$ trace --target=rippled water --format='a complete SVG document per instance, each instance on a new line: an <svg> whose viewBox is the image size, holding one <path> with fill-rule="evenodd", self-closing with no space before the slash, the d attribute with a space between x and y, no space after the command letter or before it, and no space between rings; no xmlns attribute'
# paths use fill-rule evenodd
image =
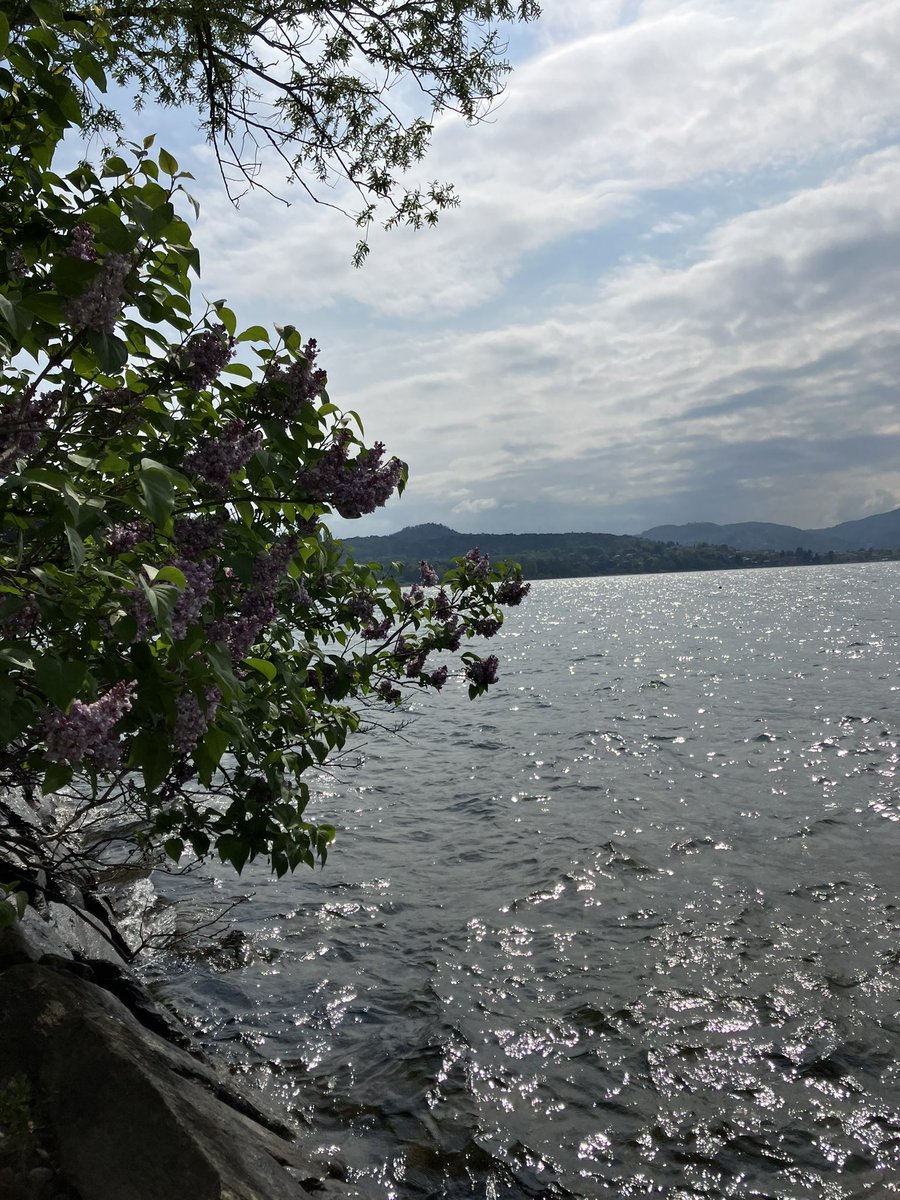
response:
<svg viewBox="0 0 900 1200"><path fill-rule="evenodd" d="M403 737L372 738L361 768L323 782L318 808L344 831L325 870L279 881L251 874L255 895L234 919L245 933L165 964L164 993L301 1127L309 1149L325 1163L339 1158L362 1195L376 1197L758 1197L839 1200L900 1195L900 955L898 898L900 645L896 624L900 567L883 565L541 582L498 640L504 674L488 697L470 706L462 692L420 705ZM223 873L214 881L162 881L184 921L249 889Z"/></svg>

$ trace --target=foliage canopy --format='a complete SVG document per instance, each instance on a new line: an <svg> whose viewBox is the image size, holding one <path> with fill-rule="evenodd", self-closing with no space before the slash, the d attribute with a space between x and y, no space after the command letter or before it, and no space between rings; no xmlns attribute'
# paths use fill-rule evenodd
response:
<svg viewBox="0 0 900 1200"><path fill-rule="evenodd" d="M26 788L71 789L86 817L127 819L142 848L162 844L174 860L188 847L200 857L213 851L240 870L248 859L264 855L278 874L325 858L334 830L308 821L305 774L346 743L367 710L394 709L407 689L441 689L450 675L447 661L427 663L434 654L452 654L474 697L496 678L497 660L465 648L463 640L495 633L503 617L498 604L517 604L527 590L514 567L495 570L477 550L459 560L441 583L425 563L421 583L405 589L374 566L344 557L322 521L332 511L351 517L372 511L405 483L406 466L365 441L359 420L330 401L315 342L288 325L271 334L257 325L241 332L224 301L196 313L190 293L200 260L182 215L188 177L151 136L93 167L85 162L62 174L55 167L64 133L85 130L84 84L101 92L121 61L110 21L73 16L54 0L31 0L10 26L0 17L0 599L0 779Z"/></svg>
<svg viewBox="0 0 900 1200"><path fill-rule="evenodd" d="M442 182L407 185L402 176L426 155L436 114L453 109L470 122L479 121L502 90L508 70L499 24L539 16L538 0L232 0L218 6L191 0L143 3L136 0L111 0L101 6L76 2L65 6L67 25L56 30L66 40L79 24L91 24L100 12L115 50L109 71L115 82L135 90L139 107L147 99L197 111L232 197L258 180L262 157L268 149L279 158L288 176L319 202L344 180L357 193L355 220L365 230L380 211L387 226L433 224L442 210L457 203L453 186ZM116 127L119 117L99 100L99 75L83 67L82 86L95 125ZM22 0L13 9L12 28L28 22L31 5ZM365 236L357 246L357 262L367 253Z"/></svg>

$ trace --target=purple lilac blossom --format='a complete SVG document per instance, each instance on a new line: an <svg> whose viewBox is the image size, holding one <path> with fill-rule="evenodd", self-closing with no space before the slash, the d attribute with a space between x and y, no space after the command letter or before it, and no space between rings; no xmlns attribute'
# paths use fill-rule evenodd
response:
<svg viewBox="0 0 900 1200"><path fill-rule="evenodd" d="M15 599L8 595L0 598L0 626L8 636L15 638L26 637L35 632L40 622L41 614L34 597L30 596L23 601Z"/></svg>
<svg viewBox="0 0 900 1200"><path fill-rule="evenodd" d="M235 339L229 336L224 326L220 325L215 329L208 329L190 338L184 349L184 357L187 361L186 372L187 382L194 388L198 390L208 387L217 377L234 353Z"/></svg>
<svg viewBox="0 0 900 1200"><path fill-rule="evenodd" d="M431 673L429 681L432 686L439 690L443 687L447 680L449 673L448 667L443 665Z"/></svg>
<svg viewBox="0 0 900 1200"><path fill-rule="evenodd" d="M500 629L503 621L492 617L487 617L476 621L474 625L474 632L478 635L485 638L492 638Z"/></svg>
<svg viewBox="0 0 900 1200"><path fill-rule="evenodd" d="M421 581L424 586L439 586L439 578L437 573L431 564L425 560L421 560L420 565Z"/></svg>
<svg viewBox="0 0 900 1200"><path fill-rule="evenodd" d="M47 719L45 758L49 761L65 765L75 765L89 760L99 767L110 769L118 763L120 755L119 737L113 733L113 727L132 707L137 681L122 681L90 705L78 700L72 702L68 714L58 711Z"/></svg>
<svg viewBox="0 0 900 1200"><path fill-rule="evenodd" d="M486 578L490 571L490 560L488 556L483 554L476 547L466 552L465 559L467 563L471 564L472 572L476 578Z"/></svg>
<svg viewBox="0 0 900 1200"><path fill-rule="evenodd" d="M174 541L181 555L186 558L193 559L199 558L212 547L221 545L222 531L226 524L226 519L218 515L195 517L178 517L174 523Z"/></svg>
<svg viewBox="0 0 900 1200"><path fill-rule="evenodd" d="M496 682L499 663L498 658L493 654L484 659L477 660L469 664L466 669L466 674L473 683L480 686L487 686Z"/></svg>
<svg viewBox="0 0 900 1200"><path fill-rule="evenodd" d="M227 617L211 626L209 632L212 640L223 642L234 660L244 658L258 639L263 629L270 624L277 614L275 597L278 586L283 579L289 562L296 551L298 542L296 536L292 535L273 545L270 550L257 556L253 566L251 587L245 592L241 602L240 614L235 617Z"/></svg>
<svg viewBox="0 0 900 1200"><path fill-rule="evenodd" d="M498 603L510 606L518 606L530 591L531 584L518 580L506 580L497 588L496 599Z"/></svg>
<svg viewBox="0 0 900 1200"><path fill-rule="evenodd" d="M116 324L122 309L124 284L130 270L130 263L123 255L111 253L104 258L98 273L82 294L71 301L68 307L68 320L77 331L87 329L110 335L114 333Z"/></svg>
<svg viewBox="0 0 900 1200"><path fill-rule="evenodd" d="M184 470L198 474L211 488L222 493L227 490L231 476L243 467L259 447L262 441L262 433L259 429L246 433L246 424L240 420L233 420L224 430L221 437L207 439L194 451L185 457Z"/></svg>
<svg viewBox="0 0 900 1200"><path fill-rule="evenodd" d="M176 720L172 735L172 746L176 754L186 754L193 750L199 740L206 732L210 723L214 718L221 699L221 693L217 687L211 686L205 692L205 712L203 712L195 695L191 692L184 693L176 699Z"/></svg>
<svg viewBox="0 0 900 1200"><path fill-rule="evenodd" d="M177 640L183 639L192 625L196 624L213 588L217 559L211 558L198 562L185 558L176 558L171 564L184 574L186 583L172 611L171 624L172 635Z"/></svg>
<svg viewBox="0 0 900 1200"><path fill-rule="evenodd" d="M443 622L449 621L453 615L453 606L446 592L442 588L435 597L434 606L434 611L436 619Z"/></svg>
<svg viewBox="0 0 900 1200"><path fill-rule="evenodd" d="M138 521L117 524L109 527L106 536L108 548L112 554L120 554L133 550L138 543L150 540L153 535L153 527L148 522Z"/></svg>
<svg viewBox="0 0 900 1200"><path fill-rule="evenodd" d="M452 620L447 622L445 626L444 635L441 640L441 647L453 652L457 651L461 645L462 637L462 629L456 616Z"/></svg>
<svg viewBox="0 0 900 1200"><path fill-rule="evenodd" d="M403 464L395 457L383 464L385 448L379 441L369 450L362 450L355 459L349 459L344 438L338 438L314 465L301 472L297 479L297 489L311 501L329 502L343 518L354 519L371 512L385 504L395 490L402 476Z"/></svg>
<svg viewBox="0 0 900 1200"><path fill-rule="evenodd" d="M55 389L36 398L25 393L15 401L0 408L0 464L9 459L16 459L32 451L36 446L50 419L63 397L63 390Z"/></svg>
<svg viewBox="0 0 900 1200"><path fill-rule="evenodd" d="M303 348L303 358L299 359L286 368L276 367L269 372L261 390L261 396L267 407L273 414L289 419L296 417L304 405L312 403L324 390L327 383L326 371L313 367L318 353L318 347L315 339L310 339Z"/></svg>
<svg viewBox="0 0 900 1200"><path fill-rule="evenodd" d="M370 624L363 629L363 637L367 640L378 640L384 637L392 625L392 617L389 615L376 625Z"/></svg>
<svg viewBox="0 0 900 1200"><path fill-rule="evenodd" d="M384 680L379 684L378 691L382 699L387 702L394 703L398 703L402 698L402 694L399 688L395 687L387 680Z"/></svg>
<svg viewBox="0 0 900 1200"><path fill-rule="evenodd" d="M420 650L407 664L405 669L405 673L408 678L416 678L422 673L429 651L427 647Z"/></svg>
<svg viewBox="0 0 900 1200"><path fill-rule="evenodd" d="M24 253L21 248L17 247L6 250L6 262L7 270L12 277L17 278L22 278L26 276L29 270Z"/></svg>
<svg viewBox="0 0 900 1200"><path fill-rule="evenodd" d="M403 606L407 609L413 609L418 607L424 599L424 592L422 587L418 584L414 584L402 595L402 600Z"/></svg>
<svg viewBox="0 0 900 1200"><path fill-rule="evenodd" d="M86 262L94 262L98 258L94 243L94 231L87 223L79 223L72 232L72 240L67 251L68 255Z"/></svg>
<svg viewBox="0 0 900 1200"><path fill-rule="evenodd" d="M350 598L347 605L350 612L361 621L370 622L374 612L374 597L370 591L361 591Z"/></svg>

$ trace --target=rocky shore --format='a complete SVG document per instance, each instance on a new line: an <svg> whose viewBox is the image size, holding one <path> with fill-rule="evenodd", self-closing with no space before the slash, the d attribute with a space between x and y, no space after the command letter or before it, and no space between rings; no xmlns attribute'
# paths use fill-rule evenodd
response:
<svg viewBox="0 0 900 1200"><path fill-rule="evenodd" d="M298 1200L309 1195L333 1200L361 1195L352 1185L326 1175L305 1156L288 1128L238 1091L194 1043L187 1028L154 999L128 964L130 952L104 899L90 890L25 861L0 843L0 883L16 882L30 899L23 918L0 932L0 1200L262 1200ZM36 817L20 805L20 817L38 834Z"/></svg>

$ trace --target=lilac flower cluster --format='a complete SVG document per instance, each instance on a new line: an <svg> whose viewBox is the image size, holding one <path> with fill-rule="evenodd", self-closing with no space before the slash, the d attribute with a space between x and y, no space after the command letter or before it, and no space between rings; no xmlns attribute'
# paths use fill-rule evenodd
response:
<svg viewBox="0 0 900 1200"><path fill-rule="evenodd" d="M286 369L277 367L270 371L261 390L261 397L271 413L289 419L295 418L305 404L310 404L324 391L327 381L327 375L323 369L313 367L318 353L318 346L315 339L311 339L303 346L303 358L297 360Z"/></svg>
<svg viewBox="0 0 900 1200"><path fill-rule="evenodd" d="M420 564L421 581L424 586L439 586L439 578L436 571L428 561L422 560Z"/></svg>
<svg viewBox="0 0 900 1200"><path fill-rule="evenodd" d="M392 615L388 615L380 622L376 624L371 623L362 630L363 636L366 640L379 640L385 636L393 623Z"/></svg>
<svg viewBox="0 0 900 1200"><path fill-rule="evenodd" d="M480 686L487 686L496 682L499 664L499 659L495 655L491 655L486 658L471 662L466 669L466 674L473 683Z"/></svg>
<svg viewBox="0 0 900 1200"><path fill-rule="evenodd" d="M46 724L45 756L48 761L65 765L75 765L87 761L101 769L112 769L120 762L121 750L119 737L113 731L115 724L132 708L137 681L122 681L92 704L85 704L78 700L73 701L67 715L59 711L49 717Z"/></svg>
<svg viewBox="0 0 900 1200"><path fill-rule="evenodd" d="M198 559L213 547L221 544L222 531L226 523L225 518L218 515L195 517L177 517L174 523L174 540L181 556L188 559Z"/></svg>
<svg viewBox="0 0 900 1200"><path fill-rule="evenodd" d="M481 553L477 547L468 551L464 557L466 562L470 564L471 574L476 578L486 578L490 571L490 560L488 556Z"/></svg>
<svg viewBox="0 0 900 1200"><path fill-rule="evenodd" d="M35 397L24 394L15 401L0 408L0 464L9 459L17 459L33 450L63 396L63 392L57 389Z"/></svg>
<svg viewBox="0 0 900 1200"><path fill-rule="evenodd" d="M370 622L374 612L374 597L371 592L365 590L355 594L348 602L347 606L351 614L365 622Z"/></svg>
<svg viewBox="0 0 900 1200"><path fill-rule="evenodd" d="M212 640L223 642L234 660L245 657L262 632L278 614L275 602L276 592L285 575L289 561L296 552L298 541L296 536L290 536L275 545L268 552L258 555L254 563L252 573L252 584L243 595L239 615L222 619L211 626L209 632Z"/></svg>
<svg viewBox="0 0 900 1200"><path fill-rule="evenodd" d="M150 540L154 534L153 526L149 522L137 521L112 525L107 531L107 546L111 553L115 555L131 551L138 543Z"/></svg>
<svg viewBox="0 0 900 1200"><path fill-rule="evenodd" d="M334 442L314 466L301 472L297 480L298 491L310 500L329 502L342 517L353 519L368 513L385 504L395 490L402 476L403 464L395 457L383 464L385 449L383 443L376 443L371 450L362 450L356 459L349 459L344 439Z"/></svg>
<svg viewBox="0 0 900 1200"><path fill-rule="evenodd" d="M184 638L191 626L197 622L213 588L218 560L212 557L198 562L191 559L178 557L172 564L184 574L186 583L171 614L171 627L173 637L177 640Z"/></svg>
<svg viewBox="0 0 900 1200"><path fill-rule="evenodd" d="M417 653L406 663L405 673L407 678L416 678L422 673L429 651L429 647L420 647Z"/></svg>
<svg viewBox="0 0 900 1200"><path fill-rule="evenodd" d="M260 446L263 434L259 429L246 432L246 423L238 419L229 423L221 437L208 439L196 450L186 456L184 462L185 471L194 472L216 491L225 492L229 485L231 475L241 469Z"/></svg>
<svg viewBox="0 0 900 1200"><path fill-rule="evenodd" d="M105 257L95 278L81 295L71 301L68 307L68 319L76 330L90 329L96 332L112 334L122 309L124 285L130 270L130 264L127 258L117 253L110 253Z"/></svg>
<svg viewBox="0 0 900 1200"><path fill-rule="evenodd" d="M454 611L452 603L445 590L441 589L435 598L434 603L434 612L436 619L445 623L449 621L453 615Z"/></svg>
<svg viewBox="0 0 900 1200"><path fill-rule="evenodd" d="M382 699L387 702L394 703L399 703L402 698L402 694L399 688L393 686L389 680L383 680L379 685L378 692Z"/></svg>
<svg viewBox="0 0 900 1200"><path fill-rule="evenodd" d="M0 598L0 626L6 636L14 638L26 637L34 633L40 623L41 615L40 610L34 598L30 596L25 599L24 603L16 600L11 596L7 595Z"/></svg>
<svg viewBox="0 0 900 1200"><path fill-rule="evenodd" d="M440 643L442 648L455 652L459 649L462 639L463 630L458 618L455 614L452 619L446 622L444 632Z"/></svg>
<svg viewBox="0 0 900 1200"><path fill-rule="evenodd" d="M29 270L25 256L21 248L17 247L13 247L6 251L6 265L8 273L15 278L22 278L26 276Z"/></svg>
<svg viewBox="0 0 900 1200"><path fill-rule="evenodd" d="M418 584L414 584L402 595L402 604L408 610L417 609L424 599L424 592L422 587Z"/></svg>
<svg viewBox="0 0 900 1200"><path fill-rule="evenodd" d="M207 730L210 723L214 718L221 699L221 692L216 686L210 686L205 693L205 713L201 708L196 696L191 692L185 692L176 699L176 719L172 735L172 747L176 754L189 754Z"/></svg>
<svg viewBox="0 0 900 1200"><path fill-rule="evenodd" d="M185 347L184 356L186 363L186 379L191 386L198 390L209 386L217 377L234 353L235 339L229 336L223 325L215 329L206 330L190 338Z"/></svg>
<svg viewBox="0 0 900 1200"><path fill-rule="evenodd" d="M447 680L449 673L447 665L443 665L430 674L429 682L435 689L439 690L443 687Z"/></svg>
<svg viewBox="0 0 900 1200"><path fill-rule="evenodd" d="M94 242L94 231L87 223L79 223L72 232L72 239L67 251L68 255L86 262L94 262L98 258Z"/></svg>
<svg viewBox="0 0 900 1200"><path fill-rule="evenodd" d="M496 602L509 606L518 606L530 591L531 585L520 580L507 580L499 585L496 594Z"/></svg>
<svg viewBox="0 0 900 1200"><path fill-rule="evenodd" d="M482 637L487 638L493 638L502 626L502 620L491 617L486 617L475 622L473 628L473 632Z"/></svg>
<svg viewBox="0 0 900 1200"><path fill-rule="evenodd" d="M259 554L253 563L252 577L255 588L272 593L284 576L290 561L297 551L298 537L291 535L274 544L269 551Z"/></svg>

